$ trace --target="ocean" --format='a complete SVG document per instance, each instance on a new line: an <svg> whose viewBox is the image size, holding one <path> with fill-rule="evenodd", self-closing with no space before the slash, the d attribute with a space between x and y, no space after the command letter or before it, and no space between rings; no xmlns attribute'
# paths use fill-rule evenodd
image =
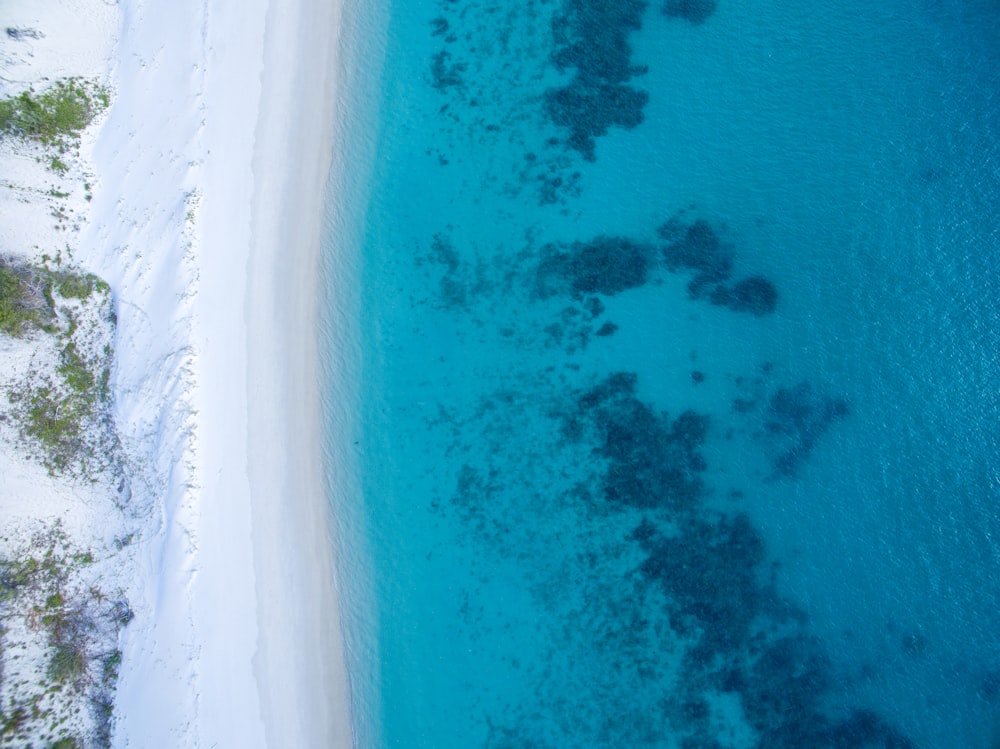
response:
<svg viewBox="0 0 1000 749"><path fill-rule="evenodd" d="M346 129L330 194L328 354L343 381L328 399L333 490L357 742L362 749L799 748L987 749L1000 742L1000 462L998 453L1000 185L1000 10L995 0L739 2L732 0L407 0L376 17L351 2L356 84L369 99Z"/></svg>

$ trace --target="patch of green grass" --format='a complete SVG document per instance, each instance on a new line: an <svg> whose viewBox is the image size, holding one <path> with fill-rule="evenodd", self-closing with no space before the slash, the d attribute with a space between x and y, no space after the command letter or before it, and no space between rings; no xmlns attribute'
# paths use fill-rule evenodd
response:
<svg viewBox="0 0 1000 749"><path fill-rule="evenodd" d="M111 371L109 367L106 367L102 369L98 382L97 396L101 402L108 402L110 399L110 383Z"/></svg>
<svg viewBox="0 0 1000 749"><path fill-rule="evenodd" d="M110 385L112 349L107 344L101 353L87 351L85 338L93 332L80 306L67 302L73 300L99 307L101 315L113 315L109 285L97 276L58 268L15 265L0 256L0 332L21 336L32 328L39 328L57 337L59 360L51 376L36 372L7 388L8 399L14 407L11 414L16 420L23 437L35 445L38 457L53 475L67 473L92 477L97 466L110 460L115 442L107 407L111 397Z"/></svg>
<svg viewBox="0 0 1000 749"><path fill-rule="evenodd" d="M61 361L57 368L57 372L61 375L73 394L80 400L81 405L89 407L96 401L98 395L97 378L87 363L79 354L74 341L68 341L61 353Z"/></svg>
<svg viewBox="0 0 1000 749"><path fill-rule="evenodd" d="M48 669L48 675L54 682L63 683L75 681L84 675L87 667L87 655L84 647L79 638L72 637L57 638Z"/></svg>
<svg viewBox="0 0 1000 749"><path fill-rule="evenodd" d="M48 749L82 749L83 745L77 737L64 737L48 745Z"/></svg>
<svg viewBox="0 0 1000 749"><path fill-rule="evenodd" d="M27 560L19 562L0 560L0 602L11 600L17 595L18 591L32 584L39 569L39 562L32 557Z"/></svg>
<svg viewBox="0 0 1000 749"><path fill-rule="evenodd" d="M8 395L15 404L24 399L23 407L16 410L22 415L22 431L42 448L43 462L52 473L61 473L76 465L86 474L94 456L93 449L87 447L86 430L95 426L102 411L100 407L110 396L108 381L111 372L105 368L97 376L93 364L80 355L75 342L71 339L64 344L56 371L61 380L60 385L44 379L26 384L26 391L12 392Z"/></svg>
<svg viewBox="0 0 1000 749"><path fill-rule="evenodd" d="M22 706L17 706L8 714L4 713L0 715L2 722L0 722L0 737L4 737L18 734L29 716L27 710Z"/></svg>
<svg viewBox="0 0 1000 749"><path fill-rule="evenodd" d="M24 334L28 329L40 325L42 321L41 306L32 293L25 276L0 261L0 332L16 337Z"/></svg>
<svg viewBox="0 0 1000 749"><path fill-rule="evenodd" d="M65 298L73 298L84 300L88 298L92 292L98 279L90 274L67 274L59 281L57 289L60 295Z"/></svg>
<svg viewBox="0 0 1000 749"><path fill-rule="evenodd" d="M117 680L123 653L117 649L102 660L102 681L107 686L113 686Z"/></svg>
<svg viewBox="0 0 1000 749"><path fill-rule="evenodd" d="M0 101L0 135L11 135L40 143L46 146L64 146L78 138L80 133L109 103L109 92L102 86L77 78L68 78L57 82L41 93L29 90Z"/></svg>
<svg viewBox="0 0 1000 749"><path fill-rule="evenodd" d="M68 165L57 156L53 156L50 161L49 166L50 170L61 175L66 173L69 169Z"/></svg>
<svg viewBox="0 0 1000 749"><path fill-rule="evenodd" d="M76 462L82 443L83 420L89 410L73 394L62 395L49 383L29 392L23 427L25 433L40 445L45 455L44 462L52 473L63 472Z"/></svg>
<svg viewBox="0 0 1000 749"><path fill-rule="evenodd" d="M94 553L73 546L58 521L32 535L17 558L0 560L0 582L12 595L0 599L0 645L10 617L23 617L30 628L44 635L48 647L44 661L28 680L19 682L17 697L12 693L0 708L0 746L36 747L110 747L115 686L122 660L121 652L115 647L117 621L106 608L104 595L94 587L86 595L73 583L75 571L94 561ZM90 711L92 722L83 735L74 728L85 711Z"/></svg>

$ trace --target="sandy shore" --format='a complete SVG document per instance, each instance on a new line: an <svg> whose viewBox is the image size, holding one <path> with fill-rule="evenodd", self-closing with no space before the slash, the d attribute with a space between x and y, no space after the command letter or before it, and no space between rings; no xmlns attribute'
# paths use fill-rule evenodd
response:
<svg viewBox="0 0 1000 749"><path fill-rule="evenodd" d="M121 0L122 25L110 76L118 94L93 152L98 181L91 224L83 235L85 261L109 279L118 299L118 365L114 380L117 416L124 439L148 446L149 486L155 525L137 556L138 571L131 591L137 617L125 631L114 743L118 746L349 747L353 742L334 573L329 511L323 478L317 334L320 233L332 143L340 3L317 0Z"/></svg>
<svg viewBox="0 0 1000 749"><path fill-rule="evenodd" d="M331 160L336 76L336 35L341 22L339 1L272 2L267 17L261 103L253 161L255 184L247 300L249 427L248 447L259 636L254 662L268 746L349 747L353 744L333 560L330 511L324 487L318 357L320 249L325 190Z"/></svg>
<svg viewBox="0 0 1000 749"><path fill-rule="evenodd" d="M202 582L196 601L197 626L205 640L201 663L200 735L206 745L249 745L337 747L352 746L348 694L333 569L329 511L322 475L317 306L320 236L325 185L330 162L339 4L314 0L271 0L265 11L256 117L250 120L250 95L233 78L247 74L228 50L209 59L206 98L210 118L215 95L234 122L220 119L207 133L203 244L205 271L200 278L205 331L219 323L217 342L238 331L246 348L238 352L209 343L201 358L205 397L200 416L213 443L202 452L204 477L230 499L210 510L216 491L205 491L199 536ZM232 24L256 31L245 19L246 6L240 4L237 17L209 16L221 39L231 39ZM251 654L230 638L233 627L249 633L242 618L255 614L256 636ZM256 694L234 692L231 681L234 667L244 674L250 654ZM240 308L208 309L222 298L237 302L240 276L232 266L245 260L245 293ZM250 158L232 131L249 123L254 125ZM257 705L264 737L242 735ZM229 426L208 432L207 424L241 423L245 417L245 441ZM233 537L233 517L240 518L239 531L245 534L248 509L251 535ZM234 225L246 228L230 256ZM250 166L251 180L243 180L242 165ZM211 650L232 642L229 653ZM215 246L227 246L226 254L214 255ZM234 487L224 476L227 471L238 481ZM243 317L244 329L237 328L236 313Z"/></svg>

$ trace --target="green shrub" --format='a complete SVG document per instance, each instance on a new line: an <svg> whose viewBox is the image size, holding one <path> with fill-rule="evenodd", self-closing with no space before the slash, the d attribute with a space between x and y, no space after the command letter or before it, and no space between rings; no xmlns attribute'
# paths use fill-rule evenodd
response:
<svg viewBox="0 0 1000 749"><path fill-rule="evenodd" d="M23 439L35 444L36 456L51 473L92 477L95 471L112 459L116 444L109 412L112 347L106 344L101 352L88 351L84 342L92 333L94 323L80 306L62 301L72 299L97 307L103 317L105 307L114 324L109 284L94 275L43 266L15 265L9 260L0 256L0 332L18 336L34 326L53 335L59 347L59 359L52 376L36 372L5 389L13 408L11 412Z"/></svg>
<svg viewBox="0 0 1000 749"><path fill-rule="evenodd" d="M37 312L29 307L29 296L23 280L13 270L0 264L0 331L8 335L19 336L30 326L38 322Z"/></svg>
<svg viewBox="0 0 1000 749"><path fill-rule="evenodd" d="M121 651L116 649L102 660L102 681L107 686L113 686L117 680L122 659L122 655Z"/></svg>
<svg viewBox="0 0 1000 749"><path fill-rule="evenodd" d="M79 354L75 344L71 341L66 345L61 353L61 362L57 368L57 372L61 375L74 394L81 400L83 404L89 406L96 400L97 395L96 388L97 380L87 363Z"/></svg>
<svg viewBox="0 0 1000 749"><path fill-rule="evenodd" d="M65 298L73 298L84 300L88 298L94 289L95 278L89 274L84 275L80 274L68 274L59 282L58 289L60 295Z"/></svg>
<svg viewBox="0 0 1000 749"><path fill-rule="evenodd" d="M16 735L20 730L28 718L28 714L23 706L18 706L9 714L0 714L2 718L2 724L0 724L0 736Z"/></svg>
<svg viewBox="0 0 1000 749"><path fill-rule="evenodd" d="M82 749L82 745L78 739L74 737L64 737L48 745L48 749Z"/></svg>
<svg viewBox="0 0 1000 749"><path fill-rule="evenodd" d="M78 639L70 637L59 638L55 645L53 655L49 665L48 675L54 682L63 683L73 681L84 675L87 665L87 656L83 645Z"/></svg>
<svg viewBox="0 0 1000 749"><path fill-rule="evenodd" d="M30 90L23 92L17 96L0 101L0 135L11 135L35 141L47 146L66 146L68 141L77 139L81 131L110 103L107 90L97 85L74 77L57 82L40 94Z"/></svg>
<svg viewBox="0 0 1000 749"><path fill-rule="evenodd" d="M77 454L82 443L83 418L86 414L78 400L71 395L63 397L50 386L44 385L28 394L29 399L26 411L26 421L23 425L24 432L41 446L45 454L44 464L53 472L65 471L79 457Z"/></svg>

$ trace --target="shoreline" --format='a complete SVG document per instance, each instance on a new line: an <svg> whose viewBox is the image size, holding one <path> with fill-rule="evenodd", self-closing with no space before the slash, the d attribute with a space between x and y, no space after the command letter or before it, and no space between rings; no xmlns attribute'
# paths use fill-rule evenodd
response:
<svg viewBox="0 0 1000 749"><path fill-rule="evenodd" d="M338 578L338 526L331 499L354 495L356 473L329 450L328 411L350 407L341 394L356 391L353 348L326 348L328 294L353 302L357 290L326 283L329 263L349 263L329 214L354 205L358 192L338 186L352 181L354 161L343 156L356 110L341 84L354 79L358 39L343 28L342 17L360 10L321 0L159 0L62 0L41 10L20 0L8 12L7 53L22 85L78 74L108 85L112 100L57 175L35 146L4 144L0 154L7 164L5 238L16 257L43 265L53 254L106 282L109 414L121 452L114 482L82 486L47 473L18 451L5 452L0 509L8 522L6 553L18 553L48 521L69 548L81 544L99 560L88 575L89 591L127 607L128 617L101 647L112 650L113 718L105 718L112 746L344 747L355 745L339 596L342 581L352 592L366 581ZM58 366L58 350L35 356L42 339L0 340L9 364ZM32 640L32 657L45 664L43 632ZM32 495L31 506L13 500Z"/></svg>
<svg viewBox="0 0 1000 749"><path fill-rule="evenodd" d="M150 523L136 555L137 573L131 587L138 617L123 634L114 746L351 747L350 711L334 576L331 524L323 474L318 350L319 248L334 125L335 67L341 5L312 0L225 0L208 7L198 0L154 4L122 1L119 41L109 65L117 96L95 149L95 169L104 188L95 195L93 221L86 229L88 264L107 276L119 299L119 344L114 386L121 430L148 449Z"/></svg>
<svg viewBox="0 0 1000 749"><path fill-rule="evenodd" d="M324 209L333 148L338 46L343 4L301 0L296 9L280 8L273 1L268 9L261 100L254 155L255 187L247 298L249 423L248 447L259 635L254 664L268 746L350 747L354 745L335 570L332 518L324 474L319 338L320 262ZM293 62L285 68L280 59L294 49ZM290 261L287 252L294 247L295 257Z"/></svg>

